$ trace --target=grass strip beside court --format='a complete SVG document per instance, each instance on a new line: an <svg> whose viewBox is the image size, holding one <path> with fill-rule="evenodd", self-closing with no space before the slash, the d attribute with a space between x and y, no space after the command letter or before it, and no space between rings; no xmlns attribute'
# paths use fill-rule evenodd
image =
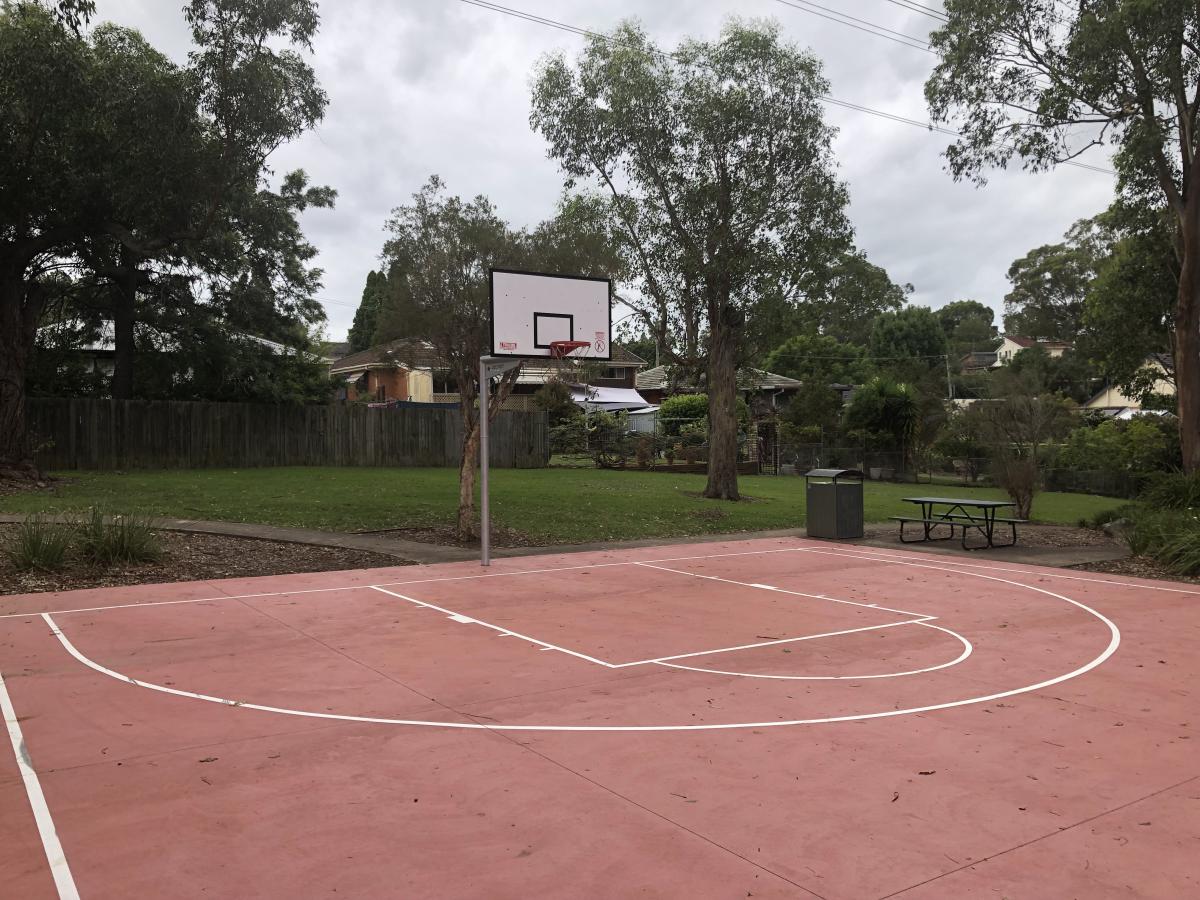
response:
<svg viewBox="0 0 1200 900"><path fill-rule="evenodd" d="M0 511L11 513L66 512L98 506L108 513L139 513L155 516L269 524L340 531L452 525L457 497L457 470L446 468L343 468L321 467L64 473L56 490L0 496ZM805 482L798 476L752 476L739 479L746 501L735 503L702 499L705 476L588 469L493 470L493 519L498 526L513 529L546 544L729 533L799 527L805 523ZM901 498L925 494L1005 500L1002 491L987 488L870 482L865 485L866 521L878 522L913 510ZM1125 502L1118 499L1067 493L1042 493L1034 500L1035 521L1070 524Z"/></svg>

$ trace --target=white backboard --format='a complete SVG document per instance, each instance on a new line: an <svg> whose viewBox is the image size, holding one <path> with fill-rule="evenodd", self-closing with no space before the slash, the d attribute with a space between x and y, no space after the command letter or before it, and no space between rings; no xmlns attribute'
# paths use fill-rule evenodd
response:
<svg viewBox="0 0 1200 900"><path fill-rule="evenodd" d="M587 341L589 346L572 353L572 357L605 360L611 359L611 281L604 279L500 269L491 269L491 321L492 355L504 357L548 357L553 355L549 342L559 340Z"/></svg>

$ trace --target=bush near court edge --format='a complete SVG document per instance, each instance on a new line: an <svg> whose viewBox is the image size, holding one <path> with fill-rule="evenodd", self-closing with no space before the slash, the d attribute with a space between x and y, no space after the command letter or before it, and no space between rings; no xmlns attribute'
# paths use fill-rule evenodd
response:
<svg viewBox="0 0 1200 900"><path fill-rule="evenodd" d="M1188 576L1200 575L1200 472L1189 475L1178 472L1159 474L1153 477L1136 502L1119 508L1095 519L1093 524L1102 525L1112 521L1123 523L1122 534L1133 554L1151 556L1173 574Z"/></svg>
<svg viewBox="0 0 1200 900"><path fill-rule="evenodd" d="M75 558L94 568L107 568L160 561L163 556L162 546L150 518L135 515L107 517L96 507L85 513L62 522L48 521L37 514L27 517L0 549L0 553L16 571L60 571L68 565L73 549Z"/></svg>

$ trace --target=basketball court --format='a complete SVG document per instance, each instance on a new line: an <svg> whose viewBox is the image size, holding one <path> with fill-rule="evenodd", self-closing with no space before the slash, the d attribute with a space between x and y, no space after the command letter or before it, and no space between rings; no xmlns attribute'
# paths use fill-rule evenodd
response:
<svg viewBox="0 0 1200 900"><path fill-rule="evenodd" d="M1195 741L1200 592L1187 586L779 538L499 560L489 570L470 563L23 596L0 600L0 666L4 712L13 748L0 763L0 865L11 897L539 896L784 897L1178 897L1196 894L1200 822L1200 758Z"/></svg>

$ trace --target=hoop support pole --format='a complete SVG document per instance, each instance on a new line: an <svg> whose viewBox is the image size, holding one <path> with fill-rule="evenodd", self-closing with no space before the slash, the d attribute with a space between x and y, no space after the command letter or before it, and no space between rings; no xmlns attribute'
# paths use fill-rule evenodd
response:
<svg viewBox="0 0 1200 900"><path fill-rule="evenodd" d="M490 567L490 520L489 497L489 471L490 465L489 424L490 378L487 371L487 357L480 359L479 398L480 420L480 514L481 566Z"/></svg>

